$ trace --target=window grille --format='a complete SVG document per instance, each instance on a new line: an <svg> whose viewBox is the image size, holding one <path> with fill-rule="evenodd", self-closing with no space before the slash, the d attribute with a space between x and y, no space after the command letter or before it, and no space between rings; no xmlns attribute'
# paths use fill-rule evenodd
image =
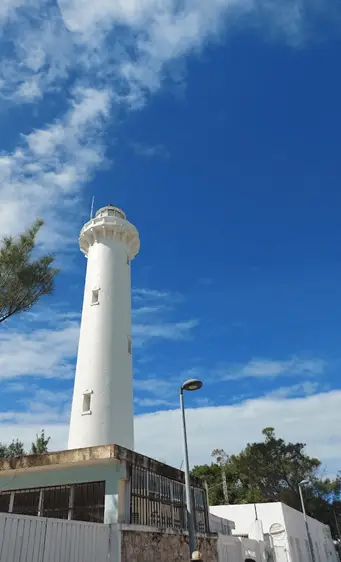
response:
<svg viewBox="0 0 341 562"><path fill-rule="evenodd" d="M138 466L132 466L131 493L131 509L130 522L135 524L138 520L140 525L144 525L165 528L175 528L185 530L187 529L187 516L184 484ZM204 533L208 532L208 518L205 489L192 488L192 496L195 528L197 532Z"/></svg>
<svg viewBox="0 0 341 562"><path fill-rule="evenodd" d="M103 523L104 517L105 481L100 482L90 482L73 485L58 486L18 490L13 491L0 494L0 512L9 512L11 492L14 496L12 513L61 519L67 519Z"/></svg>

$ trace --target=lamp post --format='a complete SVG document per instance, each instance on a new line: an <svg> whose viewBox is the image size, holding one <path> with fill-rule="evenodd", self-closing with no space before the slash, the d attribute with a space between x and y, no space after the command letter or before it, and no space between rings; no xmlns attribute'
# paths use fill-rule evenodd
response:
<svg viewBox="0 0 341 562"><path fill-rule="evenodd" d="M306 529L309 547L310 552L311 562L315 562L315 558L313 546L309 530L308 522L305 507L302 489L302 486L309 483L309 481L307 480L303 480L298 485L301 503Z"/></svg>
<svg viewBox="0 0 341 562"><path fill-rule="evenodd" d="M184 453L185 475L186 504L187 512L187 520L189 537L190 559L196 550L196 541L192 507L192 499L190 482L189 463L188 452L187 437L186 424L184 402L183 391L193 391L201 389L203 385L202 381L195 379L190 379L184 382L180 388L180 405L182 418L183 440Z"/></svg>
<svg viewBox="0 0 341 562"><path fill-rule="evenodd" d="M333 508L333 513L336 527L336 531L337 531L339 541L341 540L341 536L340 529L337 517L337 515L334 509Z"/></svg>

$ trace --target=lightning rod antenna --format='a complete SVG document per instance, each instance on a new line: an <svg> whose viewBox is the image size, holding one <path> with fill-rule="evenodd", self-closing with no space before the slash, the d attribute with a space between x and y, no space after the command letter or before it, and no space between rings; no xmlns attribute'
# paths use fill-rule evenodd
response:
<svg viewBox="0 0 341 562"><path fill-rule="evenodd" d="M93 195L92 200L90 215L90 221L93 217L93 211L94 207L95 195L94 197Z"/></svg>

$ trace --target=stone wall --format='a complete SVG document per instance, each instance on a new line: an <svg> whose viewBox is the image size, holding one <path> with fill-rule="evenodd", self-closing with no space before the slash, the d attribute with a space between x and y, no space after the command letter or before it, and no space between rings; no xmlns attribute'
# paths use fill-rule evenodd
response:
<svg viewBox="0 0 341 562"><path fill-rule="evenodd" d="M121 529L121 562L172 562L189 561L189 557L188 536L178 533L170 531L162 531L150 528L143 528L133 525ZM217 551L217 537L197 536L197 542L198 548L202 555L203 562L217 562L218 558Z"/></svg>

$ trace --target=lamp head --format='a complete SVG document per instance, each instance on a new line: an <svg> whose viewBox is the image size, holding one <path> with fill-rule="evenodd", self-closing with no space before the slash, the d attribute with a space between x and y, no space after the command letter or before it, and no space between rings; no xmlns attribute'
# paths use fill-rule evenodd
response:
<svg viewBox="0 0 341 562"><path fill-rule="evenodd" d="M306 479L302 480L299 484L300 486L305 485L310 483L308 479Z"/></svg>
<svg viewBox="0 0 341 562"><path fill-rule="evenodd" d="M203 383L201 380L197 379L189 379L183 383L181 387L181 391L185 390L188 391L193 391L201 389L203 385Z"/></svg>

